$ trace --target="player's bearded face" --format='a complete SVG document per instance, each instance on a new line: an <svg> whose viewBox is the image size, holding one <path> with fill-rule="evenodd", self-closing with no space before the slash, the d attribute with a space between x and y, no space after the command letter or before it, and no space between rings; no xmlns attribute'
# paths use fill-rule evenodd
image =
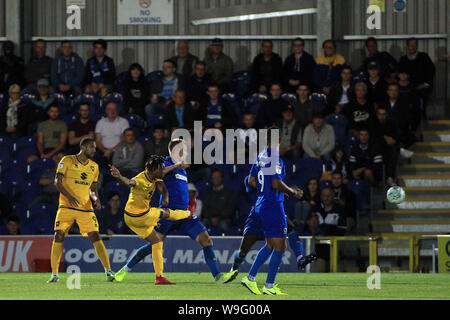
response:
<svg viewBox="0 0 450 320"><path fill-rule="evenodd" d="M94 143L90 143L92 144L88 144L85 148L86 148L85 151L86 156L91 159L92 158L93 158L96 151L96 144Z"/></svg>

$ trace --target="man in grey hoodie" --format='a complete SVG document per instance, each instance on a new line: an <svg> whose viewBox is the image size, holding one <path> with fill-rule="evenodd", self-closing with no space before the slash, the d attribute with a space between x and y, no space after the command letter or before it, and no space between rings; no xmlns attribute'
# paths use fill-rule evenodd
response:
<svg viewBox="0 0 450 320"><path fill-rule="evenodd" d="M60 55L53 60L51 68L51 81L56 91L61 93L68 94L72 93L77 94L82 93L82 85L84 78L84 63L82 59L78 54L74 53L71 43L66 40L61 42Z"/></svg>
<svg viewBox="0 0 450 320"><path fill-rule="evenodd" d="M304 133L303 140L303 147L306 157L316 158L325 162L330 158L330 153L334 150L335 146L335 135L333 127L330 125L325 123L323 114L319 112L313 114L312 123L307 126Z"/></svg>

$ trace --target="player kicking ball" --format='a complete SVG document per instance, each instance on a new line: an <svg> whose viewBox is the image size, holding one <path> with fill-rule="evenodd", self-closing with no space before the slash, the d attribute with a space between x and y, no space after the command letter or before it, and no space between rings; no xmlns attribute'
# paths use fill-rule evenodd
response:
<svg viewBox="0 0 450 320"><path fill-rule="evenodd" d="M164 163L166 167L164 178L164 183L169 191L170 197L168 206L164 203L162 195L160 199L160 207L166 206L170 209L175 210L188 210L189 202L189 195L187 174L185 168L188 166L183 164L187 155L187 147L185 143L182 139L173 139L168 146L169 156L166 158ZM161 239L165 239L166 235L174 231L179 230L203 247L203 251L206 262L214 279L217 281L221 278L221 274L214 251L212 241L208 233L206 228L195 215L191 219L187 219L176 221L170 221L164 220L160 221L155 229L156 233ZM171 285L176 284L166 279L163 275L164 262L163 257L163 242L159 242L154 245L147 244L137 250L127 263L116 275L116 281L121 282L137 263L152 253L153 262L156 275L155 285Z"/></svg>
<svg viewBox="0 0 450 320"><path fill-rule="evenodd" d="M76 155L71 155L63 157L58 166L55 181L55 185L60 193L59 200L59 205L54 227L55 233L51 251L51 263L52 273L51 278L46 282L51 283L55 283L59 281L59 276L58 274L60 262L63 251L64 238L75 221L79 225L81 235L89 237L104 268L107 280L111 281L114 280L114 274L110 268L110 264L108 254L103 242L100 237L97 219L93 209L92 202L94 203L97 210L101 210L101 205L98 194L97 185L99 173L98 165L92 159L96 151L96 144L93 139L87 138L80 141L80 153Z"/></svg>
<svg viewBox="0 0 450 320"><path fill-rule="evenodd" d="M275 283L276 276L286 249L287 225L286 215L284 209L284 194L295 196L296 198L301 199L303 193L297 186L289 187L284 183L285 169L278 150L279 146L279 139L274 139L272 135L277 136L273 130L280 130L274 126L268 129L268 143L267 148L260 153L257 158L251 169L248 184L257 190L258 197L255 206L255 214L260 217L266 241L265 245L258 253L248 275L241 280L241 284L245 287L252 293L259 296L261 293L257 285L256 278L259 268L270 258L266 283L262 290L262 294L273 295L286 295L278 287Z"/></svg>
<svg viewBox="0 0 450 320"><path fill-rule="evenodd" d="M118 180L122 184L130 188L130 192L124 213L124 219L127 226L141 238L147 241L152 245L157 244L163 240L154 229L158 222L163 219L171 220L171 221L191 218L191 213L187 210L172 210L165 208L150 208L150 201L157 187L162 196L162 203L167 207L169 200L169 193L162 179L165 173L164 158L160 156L152 155L145 165L145 170L132 179L127 178L122 176L116 167L110 166L112 176ZM123 281L123 273L118 273L117 281Z"/></svg>

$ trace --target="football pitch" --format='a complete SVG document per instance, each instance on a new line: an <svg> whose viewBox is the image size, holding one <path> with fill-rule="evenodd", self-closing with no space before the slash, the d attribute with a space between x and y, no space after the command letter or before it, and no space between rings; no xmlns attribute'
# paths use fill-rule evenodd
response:
<svg viewBox="0 0 450 320"><path fill-rule="evenodd" d="M5 273L0 275L0 300L143 300L274 300L296 300L347 299L351 300L392 299L450 299L450 274L381 273L381 289L369 290L366 285L369 274L360 273L294 274L281 273L277 277L277 281L281 289L289 295L283 296L256 296L240 285L240 279L246 274L240 274L236 280L229 284L218 283L214 282L210 274L202 273L167 273L166 276L172 281L177 282L176 286L154 286L154 273L130 273L122 283L107 282L104 275L100 273L82 273L80 280L80 289L68 289L67 284L68 274L61 274L59 283L53 284L46 284L50 274L26 273ZM257 279L259 287L263 286L266 275L261 273Z"/></svg>

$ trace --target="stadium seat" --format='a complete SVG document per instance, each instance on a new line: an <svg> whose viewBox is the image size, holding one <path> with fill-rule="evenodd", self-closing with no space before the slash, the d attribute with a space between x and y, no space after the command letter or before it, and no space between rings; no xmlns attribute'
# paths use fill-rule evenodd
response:
<svg viewBox="0 0 450 320"><path fill-rule="evenodd" d="M98 109L97 113L103 115L106 105L112 102L116 103L119 114L122 110L124 106L123 102L123 98L122 94L115 92L114 93L110 93L104 97L101 105L96 107L98 108Z"/></svg>
<svg viewBox="0 0 450 320"><path fill-rule="evenodd" d="M28 136L30 137L24 137L19 139L14 145L14 151L17 152L26 149L32 149L37 150L37 137L33 136Z"/></svg>
<svg viewBox="0 0 450 320"><path fill-rule="evenodd" d="M310 100L311 100L316 103L322 107L322 112L327 106L327 96L324 94L317 93L313 93L312 95L311 93Z"/></svg>
<svg viewBox="0 0 450 320"><path fill-rule="evenodd" d="M242 234L242 230L240 226L234 226L225 231L225 235L228 236L240 236Z"/></svg>
<svg viewBox="0 0 450 320"><path fill-rule="evenodd" d="M231 107L238 119L241 119L243 110L243 104L242 99L239 98L239 96L233 93L223 94L222 98L229 103ZM239 125L239 123L235 123L234 126L236 129Z"/></svg>
<svg viewBox="0 0 450 320"><path fill-rule="evenodd" d="M222 236L223 233L222 232L219 228L213 226L209 226L207 230L210 236Z"/></svg>
<svg viewBox="0 0 450 320"><path fill-rule="evenodd" d="M282 94L282 99L289 103L290 105L294 106L297 102L297 98L295 94L289 93L286 93Z"/></svg>
<svg viewBox="0 0 450 320"><path fill-rule="evenodd" d="M13 140L6 136L0 136L0 153L2 154L6 153L10 154L14 151L13 150L14 145Z"/></svg>
<svg viewBox="0 0 450 320"><path fill-rule="evenodd" d="M20 195L24 189L25 181L23 172L19 172L15 170L7 170L9 171L3 173L2 176L2 181L8 188L6 195L11 199L14 199Z"/></svg>
<svg viewBox="0 0 450 320"><path fill-rule="evenodd" d="M147 126L151 128L155 127L156 126L162 125L164 123L164 119L163 115L159 114L160 115L154 115L147 118Z"/></svg>
<svg viewBox="0 0 450 320"><path fill-rule="evenodd" d="M12 211L14 215L18 216L21 220L21 221L28 218L28 210L26 205L20 202L16 202L12 204Z"/></svg>
<svg viewBox="0 0 450 320"><path fill-rule="evenodd" d="M65 116L63 120L66 124L68 126L69 126L78 119L78 115L76 114L69 114Z"/></svg>
<svg viewBox="0 0 450 320"><path fill-rule="evenodd" d="M262 102L268 100L268 96L267 94L255 93L247 100L247 103L245 111L247 112L251 112L252 113L257 114L257 113Z"/></svg>
<svg viewBox="0 0 450 320"><path fill-rule="evenodd" d="M162 71L159 70L155 71L148 73L146 77L149 83L150 83L157 79L156 78L162 74Z"/></svg>
<svg viewBox="0 0 450 320"><path fill-rule="evenodd" d="M37 197L41 192L41 188L42 188L38 181L34 181L34 180L29 179L27 180L26 180L23 186L23 193L33 195Z"/></svg>
<svg viewBox="0 0 450 320"><path fill-rule="evenodd" d="M128 121L130 125L130 127L137 129L140 132L145 129L146 125L145 120L140 117L139 115L133 114L128 114L124 116Z"/></svg>
<svg viewBox="0 0 450 320"><path fill-rule="evenodd" d="M358 212L360 212L364 211L366 207L370 202L370 186L366 181L362 180L351 180L346 184L347 188L355 193L357 204L357 208Z"/></svg>
<svg viewBox="0 0 450 320"><path fill-rule="evenodd" d="M309 179L314 177L320 179L322 172L322 168L323 166L321 161L317 159L313 158L305 158L299 160L296 164L296 171L294 175L294 180L298 187L303 188Z"/></svg>
<svg viewBox="0 0 450 320"><path fill-rule="evenodd" d="M292 160L284 158L282 158L285 167L286 173L286 177L290 177L294 172L294 162Z"/></svg>
<svg viewBox="0 0 450 320"><path fill-rule="evenodd" d="M58 209L54 206L49 204L39 204L34 206L29 210L30 218L30 219L34 220L38 218L40 219L43 218L48 217L50 220L50 218L54 218Z"/></svg>
<svg viewBox="0 0 450 320"><path fill-rule="evenodd" d="M12 165L13 164L13 160L11 156L8 152L0 152L0 175L3 171L4 172L9 169Z"/></svg>
<svg viewBox="0 0 450 320"><path fill-rule="evenodd" d="M129 193L130 189L122 185L118 182L117 181L113 181L104 185L103 189L103 193L105 197L114 192L118 192L120 195L122 204L126 203Z"/></svg>
<svg viewBox="0 0 450 320"><path fill-rule="evenodd" d="M319 184L319 188L322 189L326 187L331 187L332 185L332 181L328 180L321 180Z"/></svg>
<svg viewBox="0 0 450 320"><path fill-rule="evenodd" d="M147 136L139 136L137 139L138 142L141 143L142 146L144 146L151 138Z"/></svg>
<svg viewBox="0 0 450 320"><path fill-rule="evenodd" d="M27 170L28 174L28 178L33 181L39 181L40 177L41 177L42 173L48 169L51 169L55 167L55 163L50 159L37 159L30 164L28 165Z"/></svg>

